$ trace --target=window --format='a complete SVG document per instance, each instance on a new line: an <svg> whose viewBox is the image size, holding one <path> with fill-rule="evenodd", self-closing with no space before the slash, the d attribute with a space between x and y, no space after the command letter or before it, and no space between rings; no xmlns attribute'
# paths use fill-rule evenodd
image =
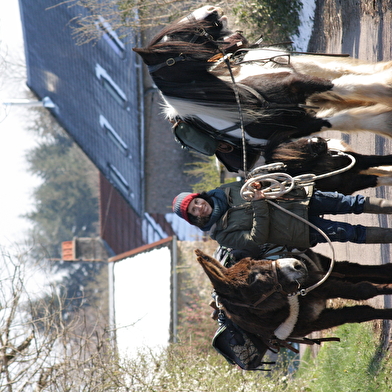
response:
<svg viewBox="0 0 392 392"><path fill-rule="evenodd" d="M97 21L95 23L98 29L102 30L104 39L115 52L119 57L124 58L125 56L125 47L124 43L120 40L117 34L112 28L110 25L103 17L99 16Z"/></svg>
<svg viewBox="0 0 392 392"><path fill-rule="evenodd" d="M126 180L115 166L110 163L108 163L109 172L110 178L115 183L122 193L133 198L134 198L134 194L130 192L130 187L127 181Z"/></svg>
<svg viewBox="0 0 392 392"><path fill-rule="evenodd" d="M98 64L97 63L95 69L97 78L99 79L104 87L110 94L119 104L125 108L127 107L127 97L125 93L123 91L113 80L108 74L105 69Z"/></svg>
<svg viewBox="0 0 392 392"><path fill-rule="evenodd" d="M100 115L99 120L101 126L107 135L112 141L122 152L126 157L131 158L132 158L128 146L120 136L113 128L104 116Z"/></svg>

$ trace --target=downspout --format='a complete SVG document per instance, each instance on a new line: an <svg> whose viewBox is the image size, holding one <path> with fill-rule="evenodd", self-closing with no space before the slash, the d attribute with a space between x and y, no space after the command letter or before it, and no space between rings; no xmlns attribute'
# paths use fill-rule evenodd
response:
<svg viewBox="0 0 392 392"><path fill-rule="evenodd" d="M178 257L177 246L177 237L173 235L172 244L172 342L177 344L177 336L178 314L178 306L177 297L178 299L177 270Z"/></svg>
<svg viewBox="0 0 392 392"><path fill-rule="evenodd" d="M133 54L135 57L136 61L135 61L137 73L138 93L138 108L139 118L140 140L140 155L141 159L140 176L140 188L142 189L141 196L141 215L143 215L145 211L145 180L144 182L145 174L145 117L144 93L143 72L143 63L141 58L134 53ZM142 46L141 34L139 30L136 34L136 43L138 47ZM135 8L135 18L136 22L139 18L137 8Z"/></svg>
<svg viewBox="0 0 392 392"><path fill-rule="evenodd" d="M115 262L108 262L108 279L109 283L108 287L109 291L109 341L114 353L117 354L117 346L116 331L115 308L115 300L114 302L115 294L115 279L114 270Z"/></svg>

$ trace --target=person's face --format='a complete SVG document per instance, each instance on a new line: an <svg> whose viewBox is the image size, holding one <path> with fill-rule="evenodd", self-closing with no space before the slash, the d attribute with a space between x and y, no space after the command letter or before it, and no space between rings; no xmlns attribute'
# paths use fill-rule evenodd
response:
<svg viewBox="0 0 392 392"><path fill-rule="evenodd" d="M208 217L210 216L212 212L212 208L210 204L205 200L201 198L200 198L195 197L190 203L187 210L188 214L191 214L196 217Z"/></svg>

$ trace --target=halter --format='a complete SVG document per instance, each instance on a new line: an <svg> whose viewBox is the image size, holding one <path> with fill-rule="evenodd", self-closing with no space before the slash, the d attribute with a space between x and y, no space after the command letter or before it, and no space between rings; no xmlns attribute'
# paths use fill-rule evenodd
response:
<svg viewBox="0 0 392 392"><path fill-rule="evenodd" d="M147 67L150 74L155 72L162 68L166 67L170 67L180 62L189 61L194 61L193 59L181 53L181 54L175 57L171 57L161 63L154 65L148 65ZM220 42L214 40L212 36L203 28L196 28L194 35L188 43L195 43L199 37L204 37L208 41L215 44L218 48ZM187 18L190 19L190 17Z"/></svg>

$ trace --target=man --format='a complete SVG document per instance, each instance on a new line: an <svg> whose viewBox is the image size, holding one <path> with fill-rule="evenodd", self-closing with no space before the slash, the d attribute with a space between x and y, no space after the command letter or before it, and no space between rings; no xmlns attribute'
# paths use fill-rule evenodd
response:
<svg viewBox="0 0 392 392"><path fill-rule="evenodd" d="M262 190L256 190L253 200L249 202L242 200L240 193L243 182L228 183L209 192L197 193L182 192L173 201L173 211L182 218L204 231L210 231L210 235L222 246L237 249L245 249L257 255L266 242L291 248L308 248L327 241L320 230L333 242L374 243L392 243L392 229L354 225L343 222L337 222L321 218L325 214L358 214L365 213L392 214L392 203L387 200L359 195L353 196L347 196L334 192L326 192L316 191L312 194L307 194L303 189L292 192L286 196L286 200L275 200L275 204L271 204L266 201ZM303 219L301 220L278 208L277 204ZM310 226L308 222L316 227Z"/></svg>

